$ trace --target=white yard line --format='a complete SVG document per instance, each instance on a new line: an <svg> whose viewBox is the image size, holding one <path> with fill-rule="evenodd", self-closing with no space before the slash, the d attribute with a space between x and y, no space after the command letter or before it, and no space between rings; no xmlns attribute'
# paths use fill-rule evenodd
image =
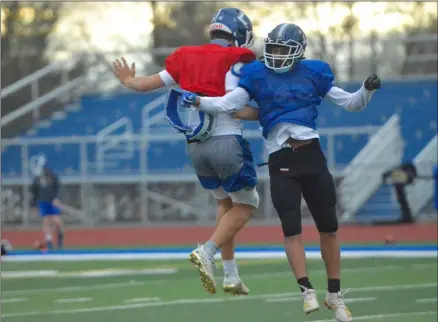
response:
<svg viewBox="0 0 438 322"><path fill-rule="evenodd" d="M149 297L147 298L136 298L128 299L124 300L124 303L137 303L150 302L154 302L161 301L161 299L156 297Z"/></svg>
<svg viewBox="0 0 438 322"><path fill-rule="evenodd" d="M130 282L106 283L93 284L78 286L73 286L53 288L47 288L15 290L7 291L3 290L3 295L11 295L32 294L38 294L46 292L50 293L59 292L80 292L85 290L106 289L126 287L137 286L144 286L146 282L134 281L128 281ZM149 281L152 283L156 283L159 281Z"/></svg>
<svg viewBox="0 0 438 322"><path fill-rule="evenodd" d="M83 303L92 301L92 298L67 298L65 299L57 299L52 302L59 304L72 303Z"/></svg>
<svg viewBox="0 0 438 322"><path fill-rule="evenodd" d="M390 265L386 266L370 266L351 268L344 268L341 272L354 273L361 273L365 272L378 273L384 271L400 269L405 269L405 267L400 265ZM243 276L244 279L253 278L258 279L274 277L292 276L292 271L284 271L282 272L260 273L250 274L252 275ZM322 269L310 271L310 275L315 275L326 274L326 270Z"/></svg>
<svg viewBox="0 0 438 322"><path fill-rule="evenodd" d="M159 275L176 274L179 270L175 268L163 268L161 269L101 269L87 270L68 272L62 272L54 270L50 271L40 271L36 270L30 271L17 271L3 272L1 276L4 279L22 279L27 278L32 279L44 277L45 278L87 278L85 279L94 278L103 278L127 276L154 275Z"/></svg>
<svg viewBox="0 0 438 322"><path fill-rule="evenodd" d="M269 298L265 299L265 302L268 303L282 303L286 302L289 303L293 301L301 301L302 299L302 297L287 297L283 298Z"/></svg>
<svg viewBox="0 0 438 322"><path fill-rule="evenodd" d="M437 312L435 311L424 311L422 312L415 312L399 313L385 314L381 314L362 316L353 316L353 320L355 321L362 320L380 320L390 318L404 317L411 316L433 315L434 313L436 316ZM314 320L309 322L336 322L335 318L329 320Z"/></svg>
<svg viewBox="0 0 438 322"><path fill-rule="evenodd" d="M3 295L16 295L39 294L43 292L47 292L51 293L56 292L78 292L93 289L107 289L125 287L142 286L147 285L164 283L169 282L169 279L154 279L156 280L144 281L135 281L114 283L100 284L77 286L53 288L30 289L26 290L19 290L3 291ZM404 269L406 267L399 265L390 265L388 266L371 266L351 268L347 268L343 269L343 272L353 273L354 272L380 272L384 270ZM283 271L284 272L258 273L241 276L245 279L259 279L276 277L291 276L292 278L292 271ZM325 270L318 269L316 270L310 270L311 274L325 274ZM198 280L198 277L189 278L189 279Z"/></svg>
<svg viewBox="0 0 438 322"><path fill-rule="evenodd" d="M80 313L101 312L120 310L137 309L146 307L171 306L185 304L196 304L219 303L226 301L247 300L255 300L279 297L294 297L300 298L300 295L296 293L282 293L278 294L270 294L254 296L217 298L215 299L184 299L169 301L161 301L131 304L112 306L91 307L87 308L64 310L44 311L40 311L21 313L14 313L2 315L6 318L45 315L56 315ZM357 288L353 290L357 291L369 292L378 291L383 291L421 288L436 287L438 283L428 283L426 284L394 285L379 286L375 287ZM422 314L430 314L434 312L419 312ZM368 318L373 318L373 316L369 316ZM359 320L365 318L359 317ZM377 319L379 319L379 315L377 315ZM324 321L317 321L320 322L326 322Z"/></svg>
<svg viewBox="0 0 438 322"><path fill-rule="evenodd" d="M437 263L436 262L434 263L428 263L414 264L413 263L412 268L420 269L424 269L429 268L437 267Z"/></svg>
<svg viewBox="0 0 438 322"><path fill-rule="evenodd" d="M158 260L163 259L167 260L174 259L186 259L188 254L180 252L167 252L163 253L133 253L111 254L65 254L37 255L21 255L7 256L2 260L6 262L33 262L68 261L88 261L111 260ZM378 257L383 258L437 258L438 254L436 250L425 250L421 251L415 250L377 250L373 251L351 250L341 251L341 257L350 259L365 258L374 258ZM246 252L235 252L238 259L258 259L262 258L269 259L286 259L286 253L282 250L276 251ZM306 251L306 257L309 259L321 259L321 254L319 250ZM220 258L219 253L216 258Z"/></svg>
<svg viewBox="0 0 438 322"><path fill-rule="evenodd" d="M19 303L27 301L27 298L10 298L6 299L1 299L1 304L2 304Z"/></svg>
<svg viewBox="0 0 438 322"><path fill-rule="evenodd" d="M438 301L438 299L436 298L429 298L425 299L418 299L414 302L421 303L437 303Z"/></svg>
<svg viewBox="0 0 438 322"><path fill-rule="evenodd" d="M301 300L301 297L297 298L296 297L294 298L269 298L265 300L265 302L270 303L276 303L289 302L294 301ZM366 302L368 302L377 300L377 298L375 297L368 297L364 298L357 298L345 299L344 302L347 303Z"/></svg>
<svg viewBox="0 0 438 322"><path fill-rule="evenodd" d="M1 277L4 278L19 278L19 279L31 277L35 278L42 277L51 277L56 276L60 272L56 270L34 270L32 271L4 271L1 273Z"/></svg>
<svg viewBox="0 0 438 322"><path fill-rule="evenodd" d="M370 287L352 288L351 292L364 292L383 291L401 290L410 289L414 289L432 287L437 287L438 283L423 283L421 284L416 284L394 285L372 286Z"/></svg>
<svg viewBox="0 0 438 322"><path fill-rule="evenodd" d="M255 296L232 297L208 299L182 299L170 301L161 301L131 304L112 306L94 307L78 309L45 311L38 311L22 313L3 314L3 317L8 318L31 316L48 315L71 314L80 313L103 312L120 310L124 310L148 307L167 306L193 304L221 303L226 301L251 300L263 299L271 297L291 296L297 293L280 293L278 294L270 294Z"/></svg>
<svg viewBox="0 0 438 322"><path fill-rule="evenodd" d="M367 297L365 298L356 298L344 299L344 302L347 303L355 303L360 302L358 303L367 302L378 300L377 299L376 297Z"/></svg>

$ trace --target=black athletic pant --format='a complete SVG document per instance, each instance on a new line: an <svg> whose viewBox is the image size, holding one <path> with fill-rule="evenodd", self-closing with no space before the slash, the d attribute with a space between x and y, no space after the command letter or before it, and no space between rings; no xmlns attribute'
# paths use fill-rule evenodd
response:
<svg viewBox="0 0 438 322"><path fill-rule="evenodd" d="M302 229L301 220L301 193L305 199L317 227L320 232L336 232L338 228L338 223L336 213L336 203L337 199L334 181L327 166L327 161L322 151L319 140L315 139L309 144L296 149L290 148L285 148L273 153L269 157L269 166L271 197L274 206L281 220L283 232L285 237L293 236L301 233Z"/></svg>

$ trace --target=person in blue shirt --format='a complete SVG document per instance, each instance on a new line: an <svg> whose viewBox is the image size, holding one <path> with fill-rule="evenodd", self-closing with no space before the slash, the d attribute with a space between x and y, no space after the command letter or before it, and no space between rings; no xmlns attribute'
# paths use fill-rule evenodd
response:
<svg viewBox="0 0 438 322"><path fill-rule="evenodd" d="M307 274L306 259L301 233L302 229L300 207L302 194L313 217L320 235L322 257L325 262L328 282L325 305L334 312L337 321L344 322L352 321L351 313L346 306L340 291L340 250L337 239L338 223L336 212L337 199L334 181L321 148L315 121L318 115L317 107L323 98L327 98L339 106L350 111L361 111L370 99L373 91L382 87L378 75L370 75L356 93L349 93L333 85L334 76L329 64L319 60L310 60L303 58L307 44L305 33L295 24L283 23L273 29L265 40L264 61L256 61L233 68L234 73L240 77L239 86L222 97L200 97L192 93L182 95L182 105L186 107L194 106L207 113L233 113L237 111L246 119L258 120L262 127L263 134L269 155L268 161L272 202L280 218L285 239L284 243L287 256L302 293L304 301L303 310L308 314L319 309L318 299ZM258 108L245 106L252 98L258 104Z"/></svg>
<svg viewBox="0 0 438 322"><path fill-rule="evenodd" d="M43 222L43 229L46 247L49 250L53 249L53 233L54 227L57 234L57 244L58 248L63 248L64 232L63 221L61 217L61 211L58 206L60 203L58 198L60 182L58 176L50 169L45 165L43 166L39 166L34 169L34 179L30 188L32 196L32 201L31 206L34 210L34 212L39 212L39 214L42 218Z"/></svg>

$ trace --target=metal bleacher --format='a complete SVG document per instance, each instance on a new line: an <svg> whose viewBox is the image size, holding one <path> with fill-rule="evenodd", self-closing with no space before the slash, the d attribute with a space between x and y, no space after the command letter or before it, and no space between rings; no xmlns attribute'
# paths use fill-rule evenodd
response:
<svg viewBox="0 0 438 322"><path fill-rule="evenodd" d="M412 160L435 134L437 125L436 110L437 93L435 81L418 81L414 82L401 82L385 83L383 90L375 94L367 109L360 113L349 113L324 101L319 110L319 128L332 128L374 126L381 126L395 113L399 114L402 134L406 143L403 156L403 160ZM95 136L103 129L123 117L127 117L132 124L133 134L138 135L142 133L143 117L142 110L148 103L165 94L165 90L147 94L131 93L116 93L111 95L89 94L81 98L78 109L66 113L65 117L60 119L51 119L46 128L39 127L32 133L21 135L22 139L57 137L61 143L63 139L75 136ZM28 155L39 153L49 154L56 171L62 174L74 174L80 170L78 146L66 142L52 145L32 145ZM368 141L369 133L358 133L337 134L331 143L325 135L320 141L327 153L329 145L334 145L335 169L343 169L365 145ZM157 173L172 169L173 165L182 164L188 167L184 146L164 139L156 142L151 142L148 163ZM2 154L2 174L3 178L21 176L20 146L10 145ZM170 127L166 126L164 119L159 116L162 111L161 104L151 111L149 117L157 115L159 121L149 126L150 135L161 133L174 133ZM123 160L119 165L115 164L104 171L109 175L118 171L117 167L126 168L127 161ZM258 157L263 157L263 145L255 138L252 143ZM140 158L136 156L129 162L130 171L140 170ZM246 130L256 131L259 124L246 122ZM97 153L90 144L88 157L92 160ZM354 91L359 84L350 84L345 86L346 90Z"/></svg>
<svg viewBox="0 0 438 322"><path fill-rule="evenodd" d="M36 83L39 77L62 70L62 64L55 63L2 91L2 99L21 87L30 86L38 95L23 107L3 117L1 121L2 129L6 123L13 127L13 121L27 113L33 113L34 126L14 138L2 140L1 176L3 185L18 186L29 182L27 162L32 155L46 154L52 168L68 183L79 184L86 182L110 182L114 183L165 182L174 183L196 181L185 148L182 136L174 132L165 121L162 108L166 91L161 90L146 94L120 91L114 87L111 91L91 93L97 83L114 79L109 70L94 78L93 83L85 79L84 75L66 81L49 93L38 93ZM329 167L336 177L343 178L346 174L346 169L370 141L371 137L396 114L403 142L402 161L413 161L437 133L437 78L411 79L405 81L384 81L382 89L376 92L366 110L360 113L350 113L325 101L319 108L318 124L321 136L321 144L327 157ZM397 204L391 187L378 184L350 215L361 221L368 221L372 218L388 219L399 216ZM245 122L245 135L250 142L256 162L266 160L266 153L257 122ZM55 101L65 106L44 119L38 119L38 106L47 105ZM353 93L362 84L352 82L338 86ZM261 178L267 178L266 169L258 169ZM98 66L100 61L90 61L90 65ZM264 212L273 211L269 206L265 206ZM371 173L374 166L371 162L368 167ZM164 196L154 195L156 200ZM176 200L168 199L167 204ZM378 166L375 171L382 171Z"/></svg>

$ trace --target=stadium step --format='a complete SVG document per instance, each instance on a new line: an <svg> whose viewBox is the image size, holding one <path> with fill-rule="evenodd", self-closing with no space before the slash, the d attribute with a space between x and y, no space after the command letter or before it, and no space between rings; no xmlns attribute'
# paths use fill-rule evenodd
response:
<svg viewBox="0 0 438 322"><path fill-rule="evenodd" d="M103 164L103 168L106 169L111 168L115 168L119 166L119 162L113 161L104 161ZM98 169L99 165L97 162L89 162L88 165L89 165L89 169L94 170Z"/></svg>
<svg viewBox="0 0 438 322"><path fill-rule="evenodd" d="M359 222L382 221L395 220L400 217L400 213L399 208L397 202L393 196L392 187L388 185L382 185L369 199L359 211L356 216L356 217Z"/></svg>

